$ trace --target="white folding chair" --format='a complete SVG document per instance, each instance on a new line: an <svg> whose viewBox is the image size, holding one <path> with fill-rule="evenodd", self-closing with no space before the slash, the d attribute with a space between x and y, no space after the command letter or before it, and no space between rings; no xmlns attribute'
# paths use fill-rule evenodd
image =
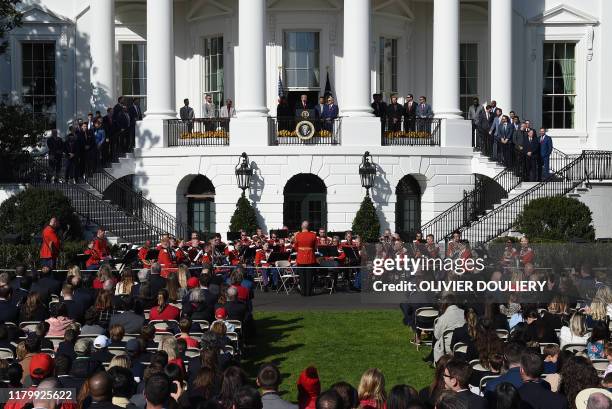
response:
<svg viewBox="0 0 612 409"><path fill-rule="evenodd" d="M262 271L264 271L260 268L256 268L255 271L255 278L254 276L253 281L256 285L256 288L259 288L262 292L264 288L263 283L263 275Z"/></svg>
<svg viewBox="0 0 612 409"><path fill-rule="evenodd" d="M562 350L565 351L569 351L574 354L586 351L586 344L567 344L563 346Z"/></svg>
<svg viewBox="0 0 612 409"><path fill-rule="evenodd" d="M37 325L41 322L37 321L24 321L19 324L19 328L25 332L35 332Z"/></svg>
<svg viewBox="0 0 612 409"><path fill-rule="evenodd" d="M195 324L199 324L202 330L202 331L206 331L209 329L210 325L209 321L205 320L192 320L192 323Z"/></svg>
<svg viewBox="0 0 612 409"><path fill-rule="evenodd" d="M199 350L196 348L188 348L185 352L185 356L191 358L192 358L200 356L200 350Z"/></svg>
<svg viewBox="0 0 612 409"><path fill-rule="evenodd" d="M540 350L543 355L544 351L544 348L547 346L555 346L559 347L559 344L555 343L539 343L540 346Z"/></svg>
<svg viewBox="0 0 612 409"><path fill-rule="evenodd" d="M501 375L490 375L486 376L483 376L480 381L480 391L483 392L484 388L485 388L488 381L498 378Z"/></svg>
<svg viewBox="0 0 612 409"><path fill-rule="evenodd" d="M14 359L14 355L11 349L7 348L0 348L0 359L7 360L12 360Z"/></svg>
<svg viewBox="0 0 612 409"><path fill-rule="evenodd" d="M149 321L149 324L153 325L157 331L162 330L160 331L165 331L169 328L178 328L178 321L174 320L151 320L153 321Z"/></svg>
<svg viewBox="0 0 612 409"><path fill-rule="evenodd" d="M455 329L450 329L443 332L443 348L444 354L446 354L451 350L452 350L453 345L451 345L452 337L454 330ZM447 347L448 344L448 349Z"/></svg>
<svg viewBox="0 0 612 409"><path fill-rule="evenodd" d="M592 360L593 367L595 368L597 372L599 377L603 377L603 376L606 371L609 364L609 361L606 359L596 359Z"/></svg>
<svg viewBox="0 0 612 409"><path fill-rule="evenodd" d="M125 347L108 347L108 350L113 356L117 356L126 354L126 352Z"/></svg>
<svg viewBox="0 0 612 409"><path fill-rule="evenodd" d="M154 338L154 343L155 341L158 345L165 337L169 336L173 337L174 335L170 332L156 332Z"/></svg>
<svg viewBox="0 0 612 409"><path fill-rule="evenodd" d="M281 281L281 284L277 290L277 293L284 289L287 295L296 288L296 281L299 277L294 271L289 260L279 260L275 262L275 266L279 269L279 277Z"/></svg>
<svg viewBox="0 0 612 409"><path fill-rule="evenodd" d="M234 332L241 334L242 332L242 322L238 320L229 320L229 319L224 321L228 324L232 324L234 327Z"/></svg>
<svg viewBox="0 0 612 409"><path fill-rule="evenodd" d="M505 340L507 340L509 333L509 331L504 329L497 329L496 332L499 338Z"/></svg>
<svg viewBox="0 0 612 409"><path fill-rule="evenodd" d="M461 353L463 354L467 354L467 350L468 346L465 343L461 342L457 342L453 347L453 354Z"/></svg>
<svg viewBox="0 0 612 409"><path fill-rule="evenodd" d="M58 348L60 343L64 340L64 338L60 336L46 336L45 338L49 340L53 343L54 350L58 350L56 349Z"/></svg>

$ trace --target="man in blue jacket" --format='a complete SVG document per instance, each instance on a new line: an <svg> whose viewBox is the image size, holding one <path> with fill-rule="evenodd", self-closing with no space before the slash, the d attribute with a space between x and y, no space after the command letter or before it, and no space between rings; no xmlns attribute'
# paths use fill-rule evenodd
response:
<svg viewBox="0 0 612 409"><path fill-rule="evenodd" d="M549 162L550 158L553 148L553 144L552 139L546 132L546 128L540 128L540 158L541 164L539 167L539 180L547 179L550 175L550 166Z"/></svg>

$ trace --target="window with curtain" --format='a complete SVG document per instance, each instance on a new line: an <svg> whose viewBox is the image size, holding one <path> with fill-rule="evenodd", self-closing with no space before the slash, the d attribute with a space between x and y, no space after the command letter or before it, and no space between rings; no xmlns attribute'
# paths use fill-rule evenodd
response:
<svg viewBox="0 0 612 409"><path fill-rule="evenodd" d="M146 111L146 81L147 76L146 57L146 43L121 43L122 78L121 82L122 86L122 95L126 97L130 100L136 97L140 99L140 105L143 113ZM132 102L129 100L128 105Z"/></svg>
<svg viewBox="0 0 612 409"><path fill-rule="evenodd" d="M397 62L397 39L381 37L379 39L379 47L378 92L383 94L383 98L388 101L393 93L397 93L398 89L397 78L398 71Z"/></svg>
<svg viewBox="0 0 612 409"><path fill-rule="evenodd" d="M575 127L575 103L576 93L575 84L576 80L575 75L575 43L562 42L546 42L543 46L543 80L542 103L542 126L546 128L571 129Z"/></svg>
<svg viewBox="0 0 612 409"><path fill-rule="evenodd" d="M204 38L204 94L210 94L217 111L224 105L224 62L223 35Z"/></svg>
<svg viewBox="0 0 612 409"><path fill-rule="evenodd" d="M283 55L286 86L291 89L316 89L320 88L320 79L319 32L307 32L289 31L284 33L284 44Z"/></svg>
<svg viewBox="0 0 612 409"><path fill-rule="evenodd" d="M22 101L25 107L29 109L35 116L40 118L46 122L46 127L51 128L56 126L56 111L57 107L56 86L55 53L55 43L51 42L25 42L21 44L22 50Z"/></svg>
<svg viewBox="0 0 612 409"><path fill-rule="evenodd" d="M474 97L478 97L478 48L477 44L471 43L462 43L460 46L460 74L459 78L460 100L460 108L465 119L467 119L468 111Z"/></svg>

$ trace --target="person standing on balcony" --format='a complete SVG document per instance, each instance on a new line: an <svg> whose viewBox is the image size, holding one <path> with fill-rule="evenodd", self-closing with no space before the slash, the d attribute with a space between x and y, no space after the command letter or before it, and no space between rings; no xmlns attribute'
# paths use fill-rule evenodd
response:
<svg viewBox="0 0 612 409"><path fill-rule="evenodd" d="M130 151L133 148L135 140L135 130L137 121L142 121L143 117L139 98L133 98L132 107L130 105L129 112L130 121L128 147Z"/></svg>
<svg viewBox="0 0 612 409"><path fill-rule="evenodd" d="M65 178L67 183L71 180L76 183L77 174L77 170L79 161L80 149L78 141L73 131L73 127L70 125L66 141L64 145L64 151L66 155L66 161Z"/></svg>
<svg viewBox="0 0 612 409"><path fill-rule="evenodd" d="M338 117L339 109L337 105L335 104L333 96L329 95L327 98L327 104L324 106L322 114L324 121L323 127L326 131L333 132L333 128L334 120Z"/></svg>
<svg viewBox="0 0 612 409"><path fill-rule="evenodd" d="M49 159L49 164L53 172L53 176L52 181L57 183L59 178L62 165L62 159L64 148L64 144L63 140L59 137L57 129L53 129L51 132L51 137L47 139L47 143Z"/></svg>
<svg viewBox="0 0 612 409"><path fill-rule="evenodd" d="M83 157L84 167L84 178L90 178L97 169L97 162L98 152L96 138L94 134L94 130L86 130L85 134L84 143L84 153Z"/></svg>
<svg viewBox="0 0 612 409"><path fill-rule="evenodd" d="M113 133L111 139L112 151L112 155L115 156L120 148L124 148L124 142L127 137L127 134L129 130L130 122L129 114L127 112L127 108L124 102L124 96L119 96L117 104L113 108L113 115L112 119L113 125Z"/></svg>
<svg viewBox="0 0 612 409"><path fill-rule="evenodd" d="M113 130L114 126L112 116L113 116L112 107L107 107L107 114L102 118L102 122L105 134L105 138L104 147L102 151L102 160L105 165L111 161L111 137Z"/></svg>
<svg viewBox="0 0 612 409"><path fill-rule="evenodd" d="M42 230L42 244L40 250L40 256L41 266L46 266L51 269L55 268L61 245L60 239L57 233L57 229L59 228L59 222L56 217L52 217L50 220L48 225Z"/></svg>
<svg viewBox="0 0 612 409"><path fill-rule="evenodd" d="M204 101L202 112L202 116L205 120L205 131L214 131L215 127L213 120L216 116L216 108L213 102L212 95L206 93Z"/></svg>
<svg viewBox="0 0 612 409"><path fill-rule="evenodd" d="M294 130L294 121L292 112L290 107L287 101L287 99L284 95L279 97L279 101L277 107L277 111L276 115L278 123L278 130L289 131Z"/></svg>
<svg viewBox="0 0 612 409"><path fill-rule="evenodd" d="M302 94L300 97L300 101L296 104L296 111L299 110L307 110L311 108L310 104L309 104L307 95L306 94Z"/></svg>
<svg viewBox="0 0 612 409"><path fill-rule="evenodd" d="M527 181L532 182L537 181L538 175L538 167L540 152L540 144L537 137L535 136L535 132L532 128L528 132L527 137L524 143L524 147L523 151L526 155L525 160L526 158Z"/></svg>
<svg viewBox="0 0 612 409"><path fill-rule="evenodd" d="M403 113L403 108L398 102L397 94L396 96L395 94L391 96L391 102L387 108L387 115L386 115L388 122L387 126L387 130L395 132L397 131L401 131L401 121Z"/></svg>
<svg viewBox="0 0 612 409"><path fill-rule="evenodd" d="M417 121L419 124L417 127L419 131L431 132L430 131L431 118L433 118L433 113L431 105L427 103L426 96L419 96L419 103L417 107L416 112Z"/></svg>
<svg viewBox="0 0 612 409"><path fill-rule="evenodd" d="M510 149L512 142L512 136L514 131L514 127L509 123L509 117L505 115L501 117L501 121L497 128L496 133L496 140L500 148L500 160L505 166L509 166Z"/></svg>
<svg viewBox="0 0 612 409"><path fill-rule="evenodd" d="M416 111L417 105L412 94L408 94L406 97L406 101L404 105L404 131L415 131L416 115Z"/></svg>
<svg viewBox="0 0 612 409"><path fill-rule="evenodd" d="M538 180L543 180L547 179L550 175L550 156L553 150L553 143L552 139L546 132L546 128L540 128L540 160L541 166L538 166L539 174Z"/></svg>
<svg viewBox="0 0 612 409"><path fill-rule="evenodd" d="M220 113L219 116L224 119L223 124L223 126L226 132L229 132L229 124L230 118L234 118L236 117L236 113L235 108L234 108L232 99L228 98L225 105L220 109Z"/></svg>
<svg viewBox="0 0 612 409"><path fill-rule="evenodd" d="M525 168L526 164L524 152L524 146L526 138L525 123L521 123L518 130L514 129L512 138L514 145L515 151L516 163L514 164L516 173L520 178L524 178L526 173Z"/></svg>
<svg viewBox="0 0 612 409"><path fill-rule="evenodd" d="M489 130L490 137L493 141L492 146L492 151L491 156L493 160L497 161L498 157L498 144L497 131L498 127L501 122L502 114L503 114L502 109L496 107L495 112L495 116L493 120L492 124Z"/></svg>
<svg viewBox="0 0 612 409"><path fill-rule="evenodd" d="M322 119L325 106L326 106L326 100L325 96L320 96L319 99L319 103L314 107L316 119Z"/></svg>
<svg viewBox="0 0 612 409"><path fill-rule="evenodd" d="M193 121L194 117L195 117L193 108L189 106L189 99L185 98L184 101L184 106L180 108L179 114L182 121L185 122L187 128L187 132L191 134L193 127Z"/></svg>
<svg viewBox="0 0 612 409"><path fill-rule="evenodd" d="M376 117L380 118L381 124L381 133L384 132L387 110L387 104L383 101L383 97L381 93L373 94L373 101L371 105L373 112Z"/></svg>
<svg viewBox="0 0 612 409"><path fill-rule="evenodd" d="M478 127L478 119L480 115L484 110L484 107L479 103L479 99L475 96L472 101L472 105L469 107L468 112L467 119L472 122L472 132L473 136Z"/></svg>

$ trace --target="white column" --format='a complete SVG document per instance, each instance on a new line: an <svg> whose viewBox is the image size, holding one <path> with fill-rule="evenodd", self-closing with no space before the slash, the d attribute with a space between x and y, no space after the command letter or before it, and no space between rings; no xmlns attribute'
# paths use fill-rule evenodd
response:
<svg viewBox="0 0 612 409"><path fill-rule="evenodd" d="M239 56L238 79L240 90L239 99L236 103L237 117L264 117L268 115L266 100L266 63L265 59L266 51L266 34L267 28L265 24L266 20L266 0L239 0Z"/></svg>
<svg viewBox="0 0 612 409"><path fill-rule="evenodd" d="M115 60L115 41L114 0L97 0L90 2L91 26L90 52L91 58L91 65L90 72L92 88L92 96L91 105L93 110L99 110L104 113L107 107L113 106L115 99L114 74Z"/></svg>
<svg viewBox="0 0 612 409"><path fill-rule="evenodd" d="M176 118L174 90L175 86L174 61L173 0L147 0L147 104L146 119L163 119Z"/></svg>
<svg viewBox="0 0 612 409"><path fill-rule="evenodd" d="M491 47L490 56L491 100L495 100L500 108L506 113L513 109L512 102L512 60L508 58L509 54L509 47L512 43L512 21L513 17L512 6L512 0L489 0L490 26L489 34Z"/></svg>
<svg viewBox="0 0 612 409"><path fill-rule="evenodd" d="M453 119L460 118L459 95L459 0L434 0L433 33L433 72L432 107L436 117Z"/></svg>
<svg viewBox="0 0 612 409"><path fill-rule="evenodd" d="M379 144L381 128L379 118L374 117L370 104L371 96L371 85L370 56L372 40L371 35L372 26L371 22L372 14L371 0L344 0L343 21L342 94L340 109L342 118L340 126L341 144L345 146L354 146L365 147Z"/></svg>
<svg viewBox="0 0 612 409"><path fill-rule="evenodd" d="M343 117L366 117L373 116L372 109L370 105L370 86L371 82L370 69L371 29L371 0L351 0L345 2L343 24L343 52L342 71L343 75L342 100L345 105L340 107Z"/></svg>
<svg viewBox="0 0 612 409"><path fill-rule="evenodd" d="M268 110L266 102L266 10L267 4L266 0L239 0L238 22L239 37L237 67L236 105L237 119L230 119L230 146L264 146L268 144Z"/></svg>

